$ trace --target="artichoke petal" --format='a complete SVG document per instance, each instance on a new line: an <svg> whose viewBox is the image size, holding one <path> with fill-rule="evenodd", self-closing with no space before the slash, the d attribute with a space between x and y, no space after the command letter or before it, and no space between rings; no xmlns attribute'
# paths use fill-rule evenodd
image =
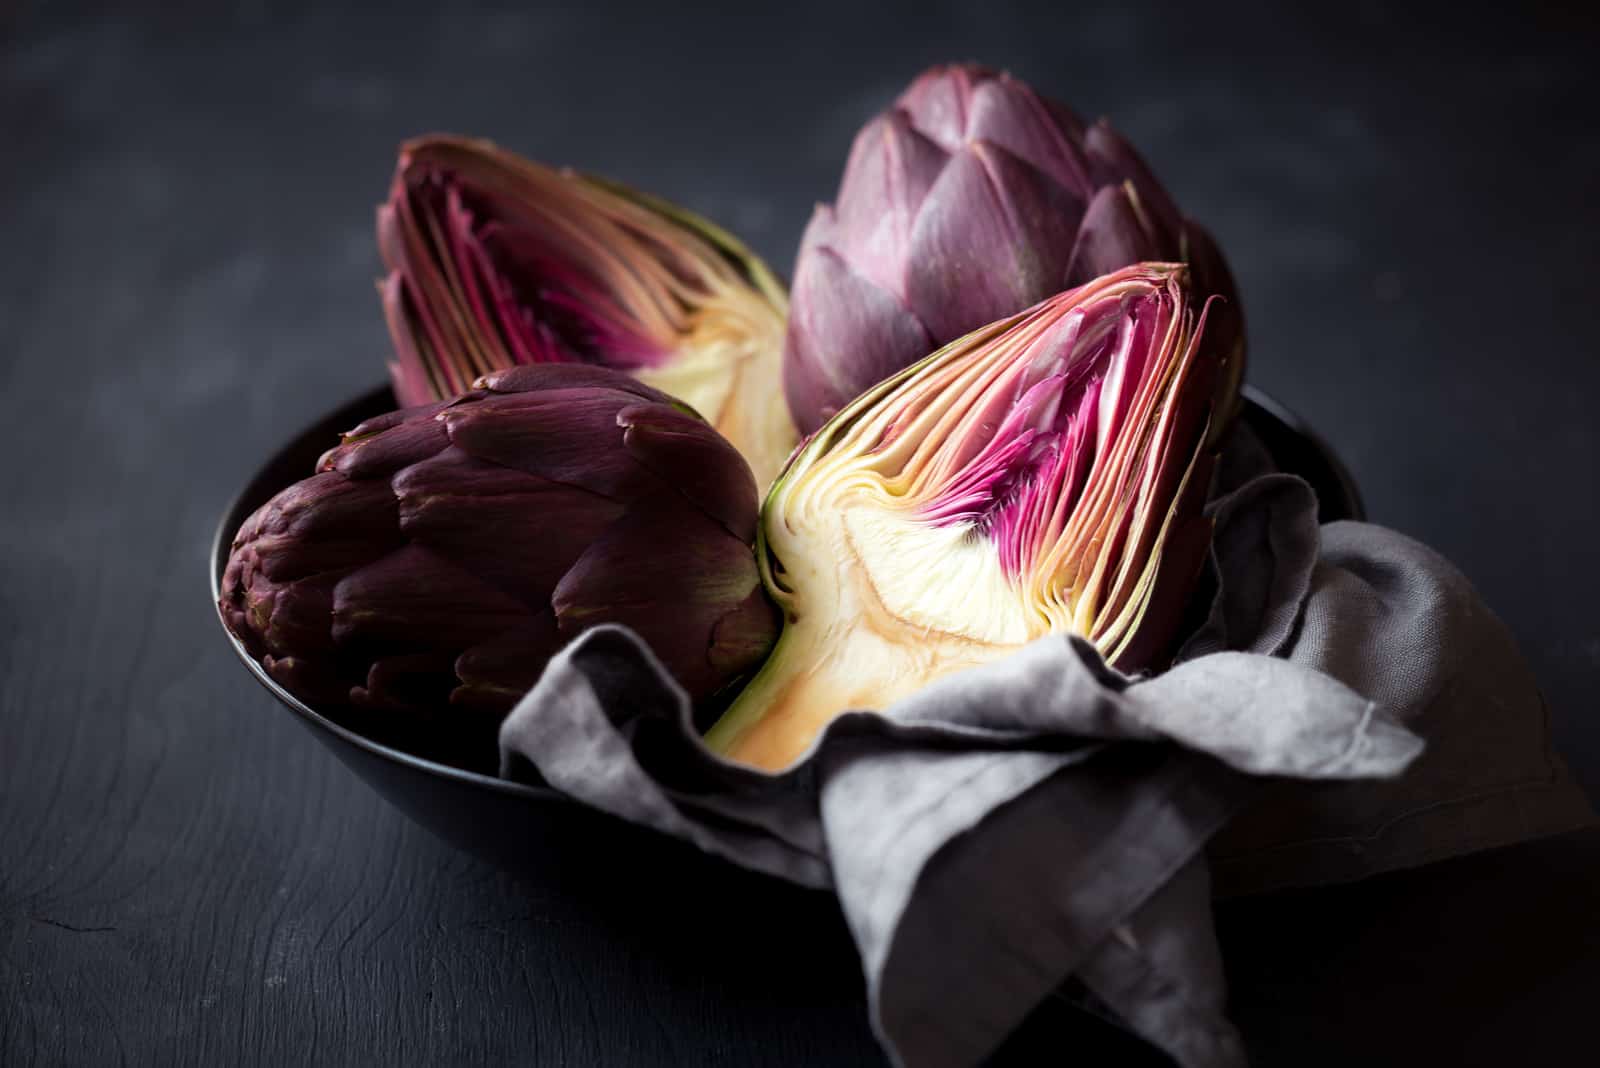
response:
<svg viewBox="0 0 1600 1068"><path fill-rule="evenodd" d="M836 208L839 228L845 239L844 249L855 269L878 285L904 301L902 265L911 254L912 227L918 211L949 158L949 154L913 127L903 112L892 111L864 127L853 144Z"/></svg>
<svg viewBox="0 0 1600 1068"><path fill-rule="evenodd" d="M769 604L764 615L751 609L752 598L762 605L760 573L747 543L731 535L705 513L665 497L631 513L626 522L615 523L573 563L551 596L561 634L571 637L601 620L630 625L661 659L675 665L675 676L690 692L707 692L728 676L754 666L769 647L776 621ZM660 537L664 528L680 532L669 542ZM724 622L750 636L743 641Z"/></svg>
<svg viewBox="0 0 1600 1068"><path fill-rule="evenodd" d="M527 604L485 581L435 551L414 544L403 547L343 577L335 588L332 607L332 635L339 645L389 645L404 651L451 648L476 642L525 622L533 612Z"/></svg>
<svg viewBox="0 0 1600 1068"><path fill-rule="evenodd" d="M450 703L503 710L527 692L537 680L546 660L560 649L561 640L552 612L546 611L538 614L526 625L499 634L462 652L452 666L459 683L450 693Z"/></svg>
<svg viewBox="0 0 1600 1068"><path fill-rule="evenodd" d="M1156 258L1162 246L1130 185L1105 186L1094 195L1085 211L1066 275L1077 285L1128 264Z"/></svg>
<svg viewBox="0 0 1600 1068"><path fill-rule="evenodd" d="M1092 189L1089 161L1084 148L1081 123L1063 109L1050 107L1050 103L1010 77L1004 75L981 84L973 95L967 139L993 143L1037 167L1074 198L1081 209L1087 191Z"/></svg>
<svg viewBox="0 0 1600 1068"><path fill-rule="evenodd" d="M918 76L897 100L896 107L906 113L917 127L936 143L953 152L966 141L972 98L980 83L994 76L990 70L974 65L954 64L934 67Z"/></svg>
<svg viewBox="0 0 1600 1068"><path fill-rule="evenodd" d="M956 336L974 327L1014 313L1061 289L1079 220L1079 202L1032 165L997 146L979 141L956 154L940 176L917 218L905 269L910 306L935 338Z"/></svg>
<svg viewBox="0 0 1600 1068"><path fill-rule="evenodd" d="M1093 180L1099 187L1130 183L1152 221L1152 230L1163 243L1169 243L1180 230L1183 219L1179 208L1131 143L1102 118L1088 128L1083 142Z"/></svg>
<svg viewBox="0 0 1600 1068"><path fill-rule="evenodd" d="M838 254L827 248L803 260L795 281L796 300L789 326L789 340L784 369L784 389L800 431L809 433L860 392L849 377L835 373L837 352L847 347L858 354L854 367L863 374L886 377L902 367L902 354L908 347L929 348L932 340L920 320L892 295L853 271Z"/></svg>
<svg viewBox="0 0 1600 1068"><path fill-rule="evenodd" d="M759 502L745 463L723 438L705 434L700 419L663 404L638 404L619 410L616 416L627 451L641 467L655 474L664 484L674 484L680 493L744 545L754 543Z"/></svg>
<svg viewBox="0 0 1600 1068"><path fill-rule="evenodd" d="M619 408L614 394L579 388L503 395L495 405L463 405L439 413L455 446L480 459L545 480L581 486L609 497L624 497L649 477L626 449L613 447L621 438L616 420Z"/></svg>

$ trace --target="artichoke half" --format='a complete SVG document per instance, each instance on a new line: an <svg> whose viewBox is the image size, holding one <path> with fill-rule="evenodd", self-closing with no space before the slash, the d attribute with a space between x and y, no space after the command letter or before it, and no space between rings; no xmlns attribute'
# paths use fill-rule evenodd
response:
<svg viewBox="0 0 1600 1068"><path fill-rule="evenodd" d="M427 403L463 393L481 375L523 364L581 363L618 369L689 404L734 443L765 487L793 447L797 436L779 387L787 297L770 270L733 236L692 213L612 182L534 163L485 141L433 135L403 145L388 202L378 210L378 238L388 275L380 286L395 353L390 373L402 405Z"/></svg>
<svg viewBox="0 0 1600 1068"><path fill-rule="evenodd" d="M1227 297L1239 325L1233 279L1210 233L1184 215L1133 147L1104 120L1087 125L1067 108L1006 74L971 65L934 67L917 78L888 110L871 121L856 136L834 204L818 206L803 237L795 272L783 370L786 395L800 431L810 432L868 387L968 332L1121 267L1148 261L1184 261L1190 265L1198 295ZM1242 349L1242 330L1218 343Z"/></svg>
<svg viewBox="0 0 1600 1068"><path fill-rule="evenodd" d="M763 590L753 549L758 513L758 491L746 462L714 429L675 400L614 370L553 364L496 372L459 399L390 413L360 424L320 461L316 474L282 491L245 520L233 542L218 604L228 628L279 683L308 702L426 718L476 735L492 757L493 730L563 644L598 622L623 623L637 631L692 698L703 700L753 669L779 631L777 615Z"/></svg>
<svg viewBox="0 0 1600 1068"><path fill-rule="evenodd" d="M846 406L799 449L764 501L758 548L765 584L785 614L785 626L771 657L707 736L707 745L733 759L772 770L792 764L827 722L846 709L881 709L936 678L995 659L1042 635L1063 631L1086 637L1117 667L1131 672L1151 665L1168 649L1210 541L1211 523L1203 513L1215 438L1234 400L1229 348L1215 344L1205 321L1226 306L1195 305L1183 264L1143 264L1120 270L963 337L876 386Z"/></svg>

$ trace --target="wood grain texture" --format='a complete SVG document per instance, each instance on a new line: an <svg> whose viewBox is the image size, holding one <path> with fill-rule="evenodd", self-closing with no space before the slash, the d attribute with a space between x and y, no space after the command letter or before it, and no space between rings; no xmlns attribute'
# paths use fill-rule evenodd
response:
<svg viewBox="0 0 1600 1068"><path fill-rule="evenodd" d="M1600 581L1600 432L1592 413L1600 385L1590 314L1599 182L1590 17L1548 12L1505 22L1389 17L1372 8L1301 19L1110 3L1064 8L826 5L773 18L650 8L469 10L462 5L163 7L8 6L0 15L0 840L0 1065L195 1064L878 1065L854 974L831 954L713 978L690 955L643 952L636 933L535 882L516 881L436 841L379 800L244 676L221 639L208 602L203 561L212 523L235 488L286 432L377 380L387 343L376 299L371 217L401 137L437 127L491 135L520 150L635 181L731 225L784 271L812 202L830 196L853 130L924 62L980 55L1116 122L1140 143L1188 209L1218 232L1249 300L1254 380L1308 416L1350 460L1375 518L1436 544L1464 567L1520 635L1551 700L1561 745L1592 794L1599 791ZM1353 1048L1350 1027L1423 1028L1394 1009L1407 985L1353 986L1385 959L1370 930L1403 930L1414 1006L1473 1014L1454 1064L1539 1033L1529 1065L1580 1034L1600 955L1591 911L1600 855L1592 840L1452 870L1355 898L1292 899L1233 932L1240 947L1309 925L1347 933L1306 961L1240 950L1229 959L1259 1063L1305 1065ZM1079 1034L1040 1016L1006 1053L1009 1063L1035 1063ZM1515 980L1426 996L1434 966Z"/></svg>

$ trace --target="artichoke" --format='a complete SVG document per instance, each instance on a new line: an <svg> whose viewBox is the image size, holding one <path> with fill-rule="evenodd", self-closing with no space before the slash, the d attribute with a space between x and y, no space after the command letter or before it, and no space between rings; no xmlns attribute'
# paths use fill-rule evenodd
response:
<svg viewBox="0 0 1600 1068"><path fill-rule="evenodd" d="M704 700L759 663L777 633L778 621L762 587L753 550L759 499L750 469L729 443L683 405L619 372L585 366L551 365L496 372L459 399L390 413L360 424L320 460L315 475L282 491L249 517L236 534L218 605L229 629L277 682L309 702L437 717L448 707L454 724L492 726L535 681L549 656L570 638L600 621L632 626L694 699Z"/></svg>
<svg viewBox="0 0 1600 1068"><path fill-rule="evenodd" d="M1183 264L1142 264L1116 272L965 336L872 388L843 409L801 446L764 501L758 545L765 583L784 612L785 626L770 658L706 737L711 748L745 764L778 769L795 761L829 719L848 709L880 709L938 677L997 658L1044 634L1080 634L1125 672L1153 666L1168 651L1211 538L1203 508L1217 437L1234 397L1228 350L1215 344L1206 321L1221 305L1196 305Z"/></svg>
<svg viewBox="0 0 1600 1068"><path fill-rule="evenodd" d="M1226 296L1235 309L1231 331L1240 323L1232 278L1211 236L1182 214L1134 150L1104 119L1088 127L1070 111L1008 75L963 65L935 68L918 77L888 111L874 119L857 134L834 205L818 206L803 237L796 267L783 364L784 387L799 430L808 433L870 386L965 333L1113 270L1143 261L1188 261L1198 294ZM1230 366L1242 370L1242 331L1217 342L1241 350Z"/></svg>
<svg viewBox="0 0 1600 1068"><path fill-rule="evenodd" d="M402 148L389 199L379 210L377 227L381 254L389 273L380 288L396 355L390 371L400 403L414 405L452 397L486 373L524 364L577 363L616 368L691 405L740 449L764 488L793 447L797 436L781 394L780 366L787 301L782 287L765 265L730 234L682 209L608 181L542 166L482 141L436 136L411 141Z"/></svg>

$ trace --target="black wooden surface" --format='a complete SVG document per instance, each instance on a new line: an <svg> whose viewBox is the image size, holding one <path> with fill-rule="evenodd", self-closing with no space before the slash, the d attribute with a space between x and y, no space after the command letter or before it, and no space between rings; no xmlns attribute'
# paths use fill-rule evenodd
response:
<svg viewBox="0 0 1600 1068"><path fill-rule="evenodd" d="M523 151L633 180L729 224L785 271L812 200L830 197L852 131L925 62L972 56L1007 66L1090 113L1109 112L1228 250L1246 299L1253 344L1251 379L1308 416L1350 461L1374 518L1433 542L1461 565L1515 629L1550 697L1560 744L1591 793L1600 792L1599 438L1593 313L1600 164L1592 18L1552 5L1492 16L1450 9L1401 17L1361 3L1300 16L1147 4L915 6L822 5L766 17L739 6L704 12L640 3L613 9L386 5L369 13L314 6L0 6L0 841L0 1064L192 1063L877 1064L841 931L801 946L751 925L745 959L702 966L691 933L645 931L618 905L498 872L436 841L381 802L244 676L218 634L205 593L204 550L211 523L239 482L284 434L377 379L386 340L375 299L371 219L400 137L436 127L491 135ZM1292 896L1225 913L1241 1020L1262 1064L1394 1063L1437 1040L1435 1063L1582 1063L1600 971L1600 843L1592 836L1548 842L1329 894ZM1013 1062L1064 1057L1058 1018L1041 1017L1008 1053ZM655 896L668 870L614 891Z"/></svg>

